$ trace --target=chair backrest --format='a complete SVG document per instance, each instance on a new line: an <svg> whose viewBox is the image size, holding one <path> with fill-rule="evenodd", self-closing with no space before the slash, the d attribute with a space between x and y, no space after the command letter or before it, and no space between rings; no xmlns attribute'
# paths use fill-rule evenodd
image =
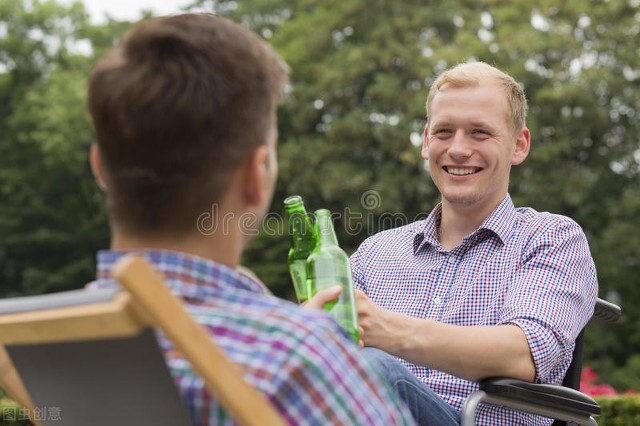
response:
<svg viewBox="0 0 640 426"><path fill-rule="evenodd" d="M563 382L563 386L580 391L580 381L582 370L582 365L584 341L584 334L585 330L583 329L578 336L576 340L571 363L566 372ZM621 308L614 304L603 299L597 298L594 310L593 318L599 319L610 322L617 321L621 315ZM553 423L553 426L561 426L570 425L571 423L564 422L557 420Z"/></svg>
<svg viewBox="0 0 640 426"><path fill-rule="evenodd" d="M46 425L90 425L94 426L123 424L190 425L190 420L176 389L153 331L160 328L203 378L207 389L238 422L245 425L285 424L279 414L267 400L246 382L239 367L229 362L205 330L185 311L181 301L171 294L160 276L141 257L127 256L115 266L114 275L124 287L123 291L83 290L0 301L0 343L5 346L32 400L36 410L40 410L36 418Z"/></svg>
<svg viewBox="0 0 640 426"><path fill-rule="evenodd" d="M571 363L565 375L563 382L563 386L578 390L580 390L580 380L582 369L582 364L584 340L584 328L578 336L576 340ZM603 299L597 298L594 310L593 318L603 320L609 322L615 322L621 317L621 308L614 304Z"/></svg>
<svg viewBox="0 0 640 426"><path fill-rule="evenodd" d="M571 363L566 372L563 382L563 386L577 390L580 390L580 380L582 368L582 362L584 339L584 330L582 330L576 340Z"/></svg>
<svg viewBox="0 0 640 426"><path fill-rule="evenodd" d="M112 291L80 290L41 296L25 297L0 301L0 337L32 400L36 413L28 413L36 420L44 424L87 425L103 426L121 424L190 425L190 419L170 375L152 330L132 314L129 298Z"/></svg>
<svg viewBox="0 0 640 426"><path fill-rule="evenodd" d="M35 409L40 411L32 416L46 424L90 425L145 424L173 426L191 424L189 416L177 392L158 347L152 329L147 329L137 336L104 340L68 342L37 345L13 345L7 348L33 400Z"/></svg>
<svg viewBox="0 0 640 426"><path fill-rule="evenodd" d="M580 380L582 368L582 359L584 340L584 328L579 334L576 340L571 362L564 377L562 386L580 391ZM559 420L555 420L551 426L570 426L575 424L573 423Z"/></svg>

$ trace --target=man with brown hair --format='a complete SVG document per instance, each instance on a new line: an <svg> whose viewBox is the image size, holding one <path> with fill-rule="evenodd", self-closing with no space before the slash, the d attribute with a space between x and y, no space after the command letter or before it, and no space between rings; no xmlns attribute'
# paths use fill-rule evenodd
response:
<svg viewBox="0 0 640 426"><path fill-rule="evenodd" d="M98 61L89 78L89 106L98 142L91 148L91 163L98 181L107 193L112 238L110 250L98 253L98 279L90 285L96 287L117 285L109 274L116 260L130 251L142 252L164 276L173 292L183 298L190 313L208 330L229 358L243 368L247 381L261 391L291 424L371 425L412 424L411 416L371 368L359 360L358 348L351 344L342 329L320 310L305 310L269 295L260 283L238 270L239 258L270 205L277 172L276 146L277 132L276 112L287 77L287 66L265 42L240 25L213 15L187 14L142 21L125 35L119 46ZM227 424L232 422L213 396L208 394L202 381L164 338L160 340L168 364L195 424ZM203 231L198 218L215 208L214 220L224 218L224 226L214 223ZM322 305L322 299L310 304Z"/></svg>

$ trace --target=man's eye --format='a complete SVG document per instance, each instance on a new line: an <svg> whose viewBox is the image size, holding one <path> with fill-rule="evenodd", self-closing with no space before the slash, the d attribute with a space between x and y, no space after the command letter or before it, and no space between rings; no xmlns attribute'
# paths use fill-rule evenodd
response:
<svg viewBox="0 0 640 426"><path fill-rule="evenodd" d="M489 135L489 132L485 130L481 129L475 129L471 132L474 134L478 134Z"/></svg>
<svg viewBox="0 0 640 426"><path fill-rule="evenodd" d="M432 132L432 134L441 136L452 133L450 129L436 129L436 130Z"/></svg>

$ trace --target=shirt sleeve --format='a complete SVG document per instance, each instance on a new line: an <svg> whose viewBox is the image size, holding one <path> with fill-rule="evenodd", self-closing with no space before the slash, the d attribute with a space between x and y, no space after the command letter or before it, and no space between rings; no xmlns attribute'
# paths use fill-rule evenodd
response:
<svg viewBox="0 0 640 426"><path fill-rule="evenodd" d="M593 314L598 285L595 268L586 237L578 224L568 218L562 218L549 226L539 229L532 237L531 243L527 245L521 255L522 262L507 293L499 324L514 324L520 327L526 336L536 369L536 379L540 382L561 381L571 361L575 340ZM552 377L554 371L559 373Z"/></svg>
<svg viewBox="0 0 640 426"><path fill-rule="evenodd" d="M365 282L365 269L364 260L367 256L368 252L368 248L369 238L361 244L355 252L351 255L350 260L355 289L359 289L366 293L367 293L367 290Z"/></svg>
<svg viewBox="0 0 640 426"><path fill-rule="evenodd" d="M360 357L359 349L348 340L335 323L327 321L318 321L315 332L308 335L291 355L273 380L279 389L272 397L274 404L284 406L280 411L291 415L290 422L296 423L296 419L304 418L307 425L354 425L358 424L413 425L414 421L405 405L400 401L392 390L374 370Z"/></svg>

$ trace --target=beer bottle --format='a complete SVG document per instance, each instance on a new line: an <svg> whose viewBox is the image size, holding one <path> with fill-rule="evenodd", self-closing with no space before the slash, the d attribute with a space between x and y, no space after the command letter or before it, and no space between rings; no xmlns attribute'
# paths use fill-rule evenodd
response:
<svg viewBox="0 0 640 426"><path fill-rule="evenodd" d="M285 214L287 218L291 243L291 247L288 253L288 266L293 283L295 292L299 303L303 303L313 296L314 292L308 287L308 283L306 275L306 262L307 258L316 245L316 241L313 232L311 220L306 211L302 198L297 195L293 195L286 198L284 201Z"/></svg>
<svg viewBox="0 0 640 426"><path fill-rule="evenodd" d="M342 286L342 291L337 301L326 304L323 308L330 312L336 320L348 333L353 340L357 343L360 337L358 327L357 314L355 303L353 279L349 259L345 252L339 247L331 219L329 210L322 209L315 211L315 218L314 233L318 242L307 260L307 278L310 288L319 291L337 285Z"/></svg>

